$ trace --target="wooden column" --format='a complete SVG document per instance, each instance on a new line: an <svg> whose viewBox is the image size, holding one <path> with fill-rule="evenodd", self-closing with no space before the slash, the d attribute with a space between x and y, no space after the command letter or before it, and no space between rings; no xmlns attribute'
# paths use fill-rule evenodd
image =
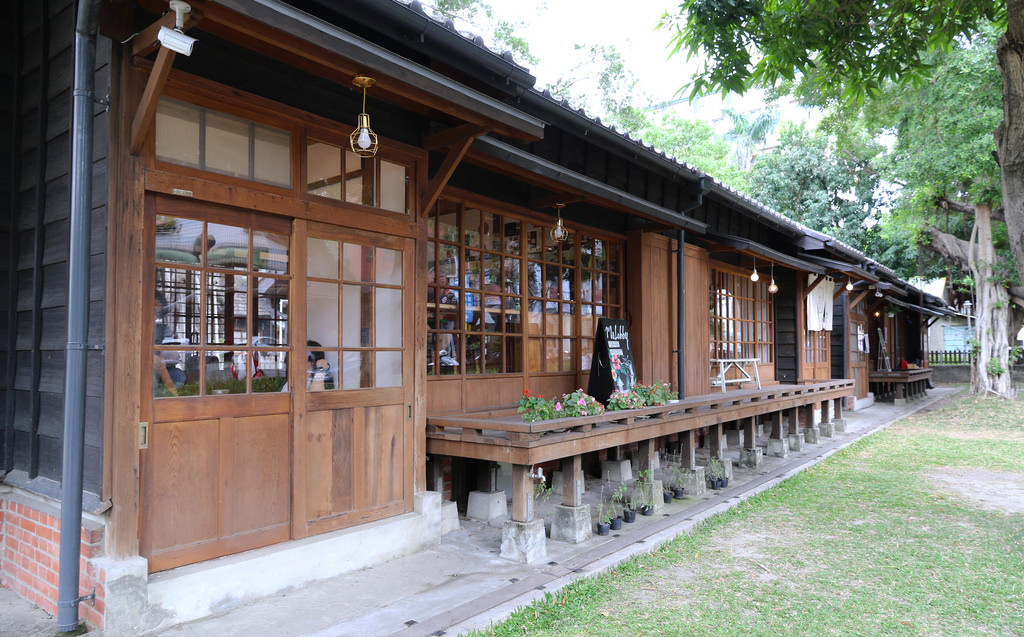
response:
<svg viewBox="0 0 1024 637"><path fill-rule="evenodd" d="M810 403L805 405L800 408L803 411L805 420L805 427L809 428L814 426L814 411L815 403ZM796 433L799 433L799 428L798 426Z"/></svg>
<svg viewBox="0 0 1024 637"><path fill-rule="evenodd" d="M653 439L649 439L638 442L638 472L649 471L653 470L655 448Z"/></svg>
<svg viewBox="0 0 1024 637"><path fill-rule="evenodd" d="M497 463L490 461L478 461L476 474L477 480L476 486L477 490L489 493L497 492L497 481L498 467Z"/></svg>
<svg viewBox="0 0 1024 637"><path fill-rule="evenodd" d="M533 482L530 476L533 467L529 465L513 465L512 485L513 495L512 511L511 516L513 521L520 522L532 522L534 509L533 504Z"/></svg>
<svg viewBox="0 0 1024 637"><path fill-rule="evenodd" d="M723 458L723 446L722 442L723 432L723 427L722 423L717 423L709 426L709 452L712 457Z"/></svg>
<svg viewBox="0 0 1024 637"><path fill-rule="evenodd" d="M788 434L797 434L799 431L799 407L793 407L786 410L789 421L787 431Z"/></svg>
<svg viewBox="0 0 1024 637"><path fill-rule="evenodd" d="M823 400L821 403L821 423L831 422L830 412L831 400Z"/></svg>
<svg viewBox="0 0 1024 637"><path fill-rule="evenodd" d="M769 416L771 424L771 431L770 438L776 440L783 440L782 421L782 411L774 411Z"/></svg>
<svg viewBox="0 0 1024 637"><path fill-rule="evenodd" d="M843 398L834 398L833 401L834 411L833 416L833 420L841 419L843 416L843 409L842 404Z"/></svg>
<svg viewBox="0 0 1024 637"><path fill-rule="evenodd" d="M562 481L563 485L562 504L566 506L575 507L581 506L582 502L583 490L582 455L575 455L561 460Z"/></svg>
<svg viewBox="0 0 1024 637"><path fill-rule="evenodd" d="M692 469L696 468L694 443L693 442L693 431L685 431L680 433L680 463L683 468Z"/></svg>
<svg viewBox="0 0 1024 637"><path fill-rule="evenodd" d="M745 448L752 449L756 447L756 418L752 416L742 419L742 427L744 434Z"/></svg>

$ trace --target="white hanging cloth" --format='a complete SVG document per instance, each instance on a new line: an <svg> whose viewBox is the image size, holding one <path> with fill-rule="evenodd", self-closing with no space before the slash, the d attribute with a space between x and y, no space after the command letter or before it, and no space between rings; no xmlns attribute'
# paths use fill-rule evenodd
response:
<svg viewBox="0 0 1024 637"><path fill-rule="evenodd" d="M834 280L829 276L824 281L809 293L806 298L806 330L811 331L831 331L833 316L832 296L834 289ZM819 278L814 274L808 274L808 288Z"/></svg>

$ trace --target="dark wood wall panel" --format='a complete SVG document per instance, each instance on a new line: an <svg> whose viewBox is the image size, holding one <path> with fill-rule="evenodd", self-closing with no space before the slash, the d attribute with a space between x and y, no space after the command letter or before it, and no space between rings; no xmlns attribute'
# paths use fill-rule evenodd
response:
<svg viewBox="0 0 1024 637"><path fill-rule="evenodd" d="M0 430L2 468L26 471L30 476L60 480L63 430L64 352L66 345L70 186L70 163L74 28L76 4L73 0L41 0L37 2L14 2L0 30L0 118L0 243L4 257L0 259ZM103 345L104 323L107 173L109 118L103 107L96 105L95 116L91 251L89 345ZM101 493L104 352L91 350L87 356L88 374L86 408L85 488L97 494ZM109 95L110 42L100 37L97 47L96 96Z"/></svg>
<svg viewBox="0 0 1024 637"><path fill-rule="evenodd" d="M831 358L831 379L846 378L847 360L847 353L846 304L849 296L844 292L833 302L833 326L830 338Z"/></svg>
<svg viewBox="0 0 1024 637"><path fill-rule="evenodd" d="M775 276L779 286L779 292L774 295L775 305L776 379L784 383L793 383L797 380L801 352L797 329L798 286L797 273L789 269L776 268Z"/></svg>

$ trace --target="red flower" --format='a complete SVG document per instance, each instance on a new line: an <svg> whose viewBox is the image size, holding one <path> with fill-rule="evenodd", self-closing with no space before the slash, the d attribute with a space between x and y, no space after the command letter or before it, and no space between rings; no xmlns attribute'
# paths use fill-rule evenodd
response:
<svg viewBox="0 0 1024 637"><path fill-rule="evenodd" d="M524 397L530 397L531 395L529 389L524 389L523 394Z"/></svg>

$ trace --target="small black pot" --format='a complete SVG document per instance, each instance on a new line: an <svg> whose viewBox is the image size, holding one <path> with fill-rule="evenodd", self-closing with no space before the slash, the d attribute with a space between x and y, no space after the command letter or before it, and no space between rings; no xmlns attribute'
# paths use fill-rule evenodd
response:
<svg viewBox="0 0 1024 637"><path fill-rule="evenodd" d="M610 529L610 524L598 523L597 528L598 535L605 536L609 535Z"/></svg>
<svg viewBox="0 0 1024 637"><path fill-rule="evenodd" d="M669 504L672 502L673 498L673 493L670 491L668 491L663 494L664 498L664 502L665 504Z"/></svg>
<svg viewBox="0 0 1024 637"><path fill-rule="evenodd" d="M611 530L619 530L622 528L623 520L621 516L617 516L611 520L610 526Z"/></svg>
<svg viewBox="0 0 1024 637"><path fill-rule="evenodd" d="M636 511L628 509L623 510L623 518L624 522L629 523L634 523L636 519Z"/></svg>
<svg viewBox="0 0 1024 637"><path fill-rule="evenodd" d="M643 516L651 516L654 511L654 507L649 505L645 505L640 508L640 511Z"/></svg>
<svg viewBox="0 0 1024 637"><path fill-rule="evenodd" d="M722 478L717 478L716 481L716 489L722 489L724 486L724 479Z"/></svg>
<svg viewBox="0 0 1024 637"><path fill-rule="evenodd" d="M682 487L678 487L673 490L673 494L675 499L683 499L684 497L684 488Z"/></svg>
<svg viewBox="0 0 1024 637"><path fill-rule="evenodd" d="M723 488L726 487L728 487L729 480L726 476L726 478L722 478L722 484Z"/></svg>
<svg viewBox="0 0 1024 637"><path fill-rule="evenodd" d="M708 480L709 488L715 490L716 490L720 488L718 479L710 479Z"/></svg>

